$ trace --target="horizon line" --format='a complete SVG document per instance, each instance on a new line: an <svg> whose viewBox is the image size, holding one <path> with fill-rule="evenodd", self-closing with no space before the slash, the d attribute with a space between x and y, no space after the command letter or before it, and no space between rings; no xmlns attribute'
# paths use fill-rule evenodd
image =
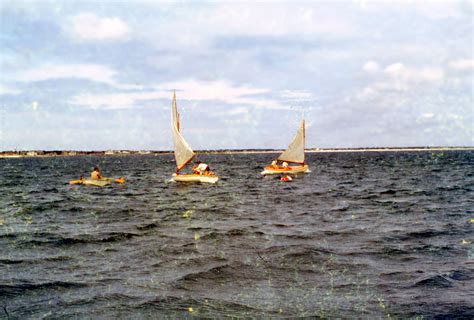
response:
<svg viewBox="0 0 474 320"><path fill-rule="evenodd" d="M400 150L404 151L425 150L474 150L474 146L411 146L409 147L348 147L310 148L305 148L305 152L326 152L349 151L393 151ZM121 154L131 153L135 154L152 153L173 153L175 150L133 149L117 149L95 150L91 149L87 150L71 149L26 149L22 150L0 150L0 154L6 154L10 153L17 154L32 152L51 153L63 152L90 153L108 153L111 155L116 153ZM276 153L284 151L284 149L258 148L240 148L238 149L210 149L194 150L195 153L251 153L249 152L258 153Z"/></svg>

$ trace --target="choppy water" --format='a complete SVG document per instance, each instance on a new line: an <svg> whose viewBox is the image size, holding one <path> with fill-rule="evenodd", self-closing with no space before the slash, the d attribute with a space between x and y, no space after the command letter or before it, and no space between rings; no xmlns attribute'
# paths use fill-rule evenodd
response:
<svg viewBox="0 0 474 320"><path fill-rule="evenodd" d="M448 152L307 154L312 173L298 177L291 183L281 182L274 178L259 178L259 172L273 155L208 155L202 156L221 177L218 185L186 185L167 183L174 166L171 156L80 157L0 159L0 318L83 317L118 318L259 317L283 317L308 316L354 318L416 317L435 318L471 318L474 314L474 271L473 224L474 152ZM126 176L127 184L102 188L66 185L67 181L89 172L97 164L105 176Z"/></svg>

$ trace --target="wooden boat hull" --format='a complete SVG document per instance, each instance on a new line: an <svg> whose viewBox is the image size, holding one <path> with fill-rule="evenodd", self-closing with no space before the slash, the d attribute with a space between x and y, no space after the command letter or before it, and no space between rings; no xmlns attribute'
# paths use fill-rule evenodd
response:
<svg viewBox="0 0 474 320"><path fill-rule="evenodd" d="M109 185L113 182L111 180L107 179L102 180L84 179L82 184L84 185L93 186L98 186L102 187L108 185Z"/></svg>
<svg viewBox="0 0 474 320"><path fill-rule="evenodd" d="M102 178L98 180L94 179L89 179L73 180L69 181L69 184L75 185L79 185L98 186L102 187L108 185L109 185L113 182L112 178Z"/></svg>
<svg viewBox="0 0 474 320"><path fill-rule="evenodd" d="M219 178L218 176L214 175L208 175L188 174L182 174L176 175L178 174L173 174L172 179L171 177L170 181L177 182L192 182L205 183L209 183L213 184L217 182Z"/></svg>
<svg viewBox="0 0 474 320"><path fill-rule="evenodd" d="M302 166L289 166L285 168L281 167L277 168L270 166L265 167L263 171L262 170L261 175L282 174L293 174L306 173L310 172L308 165L304 165Z"/></svg>

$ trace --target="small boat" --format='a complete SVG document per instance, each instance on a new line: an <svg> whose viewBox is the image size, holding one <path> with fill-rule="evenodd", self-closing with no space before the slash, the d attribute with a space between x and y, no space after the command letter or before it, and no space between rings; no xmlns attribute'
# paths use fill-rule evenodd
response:
<svg viewBox="0 0 474 320"><path fill-rule="evenodd" d="M122 177L115 179L102 177L104 178L98 179L83 179L73 180L69 181L69 184L76 185L101 186L111 185L113 181L114 182L120 184L124 183L125 181L126 180Z"/></svg>
<svg viewBox="0 0 474 320"><path fill-rule="evenodd" d="M286 175L291 174L306 173L310 172L309 168L307 164L305 164L305 123L303 119L293 139L293 140L287 148L278 158L273 161L271 165L266 166L261 173L263 175L278 174L282 174ZM278 165L278 161L282 162Z"/></svg>
<svg viewBox="0 0 474 320"><path fill-rule="evenodd" d="M219 177L211 172L203 174L181 174L180 171L182 169L194 158L195 154L194 152L184 139L180 132L180 123L179 114L177 110L176 95L174 91L171 111L171 123L174 147L174 154L176 162L176 173L173 174L170 181L179 182L189 182L210 183L214 184L218 181Z"/></svg>
<svg viewBox="0 0 474 320"><path fill-rule="evenodd" d="M90 179L84 179L82 184L84 185L93 186L99 186L101 187L112 184L112 180L110 179L102 179L98 180Z"/></svg>

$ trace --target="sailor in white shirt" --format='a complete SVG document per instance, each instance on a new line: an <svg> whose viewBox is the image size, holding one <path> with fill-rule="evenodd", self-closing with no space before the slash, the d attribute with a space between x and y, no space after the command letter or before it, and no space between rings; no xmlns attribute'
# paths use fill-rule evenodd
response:
<svg viewBox="0 0 474 320"><path fill-rule="evenodd" d="M199 175L205 174L205 173L210 171L209 166L206 164L199 161L197 163L192 169L195 174L201 174Z"/></svg>

